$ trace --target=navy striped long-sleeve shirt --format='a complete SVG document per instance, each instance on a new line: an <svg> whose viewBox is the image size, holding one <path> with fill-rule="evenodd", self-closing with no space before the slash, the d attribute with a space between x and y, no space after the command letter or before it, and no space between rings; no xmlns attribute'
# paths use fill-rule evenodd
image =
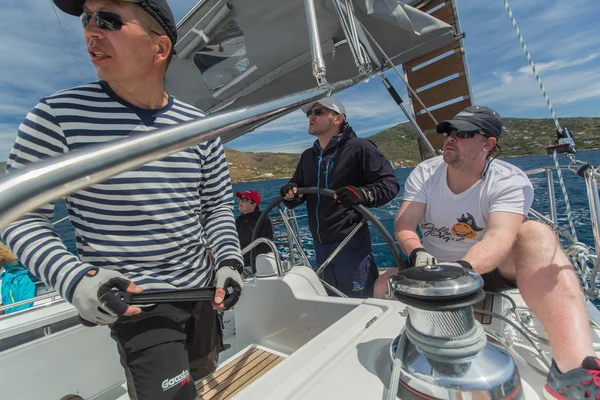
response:
<svg viewBox="0 0 600 400"><path fill-rule="evenodd" d="M84 273L95 267L119 271L129 279L145 288L181 288L202 287L209 283L212 267L207 251L211 249L217 264L226 259L242 260L233 214L233 197L229 173L222 144L217 138L119 175L72 194L66 198L68 213L75 232L79 258L69 253L50 223L55 205L49 204L11 224L2 233L2 237L25 266L67 299L71 299L73 286ZM45 158L76 150L85 146L114 140L202 117L202 112L170 96L167 105L157 110L142 109L125 102L114 93L106 82L101 81L62 91L41 100L19 127L17 139L7 163L8 172Z"/></svg>

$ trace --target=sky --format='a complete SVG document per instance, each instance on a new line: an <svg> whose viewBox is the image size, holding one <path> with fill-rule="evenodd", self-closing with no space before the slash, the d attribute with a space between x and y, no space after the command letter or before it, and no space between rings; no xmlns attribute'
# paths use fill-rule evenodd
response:
<svg viewBox="0 0 600 400"><path fill-rule="evenodd" d="M0 53L0 161L6 160L14 142L18 125L41 98L59 90L98 79L86 52L79 19L59 12L60 25L50 0L2 0ZM510 4L520 29L546 88L558 117L600 116L600 33L597 27L597 17L600 13L600 2L596 0L511 0ZM501 0L456 0L462 30L466 35L464 42L475 103L493 108L503 117L546 118L550 115ZM345 104L349 121L359 136L365 137L405 121L405 117L389 96L378 78L367 83L358 85L335 95ZM299 110L230 142L226 146L243 151L300 152L311 145L314 138L307 134L307 118ZM191 0L170 0L176 20L180 20L197 1ZM388 72L388 76L403 98L407 98L403 83L397 76Z"/></svg>

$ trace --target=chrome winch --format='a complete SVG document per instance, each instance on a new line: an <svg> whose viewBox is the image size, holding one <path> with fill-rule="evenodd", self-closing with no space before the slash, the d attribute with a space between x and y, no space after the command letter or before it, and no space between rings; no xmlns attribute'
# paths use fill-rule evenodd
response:
<svg viewBox="0 0 600 400"><path fill-rule="evenodd" d="M488 340L482 326L474 317L473 306L484 299L483 280L479 275L456 264L441 263L434 266L409 268L390 278L390 291L396 299L408 305L408 316L404 330L393 342L390 349L392 358L393 374L390 390L396 390L400 399L450 399L454 400L470 398L477 399L524 399L520 378L515 361L504 346L494 340Z"/></svg>

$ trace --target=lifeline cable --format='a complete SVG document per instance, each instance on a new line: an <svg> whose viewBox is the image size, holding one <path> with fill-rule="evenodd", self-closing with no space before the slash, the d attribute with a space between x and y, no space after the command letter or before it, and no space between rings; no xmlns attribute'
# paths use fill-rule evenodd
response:
<svg viewBox="0 0 600 400"><path fill-rule="evenodd" d="M517 35L519 39L521 46L524 52L533 71L535 77L541 90L554 122L558 131L558 132L562 133L562 129L560 125L557 117L554 111L549 97L539 75L536 67L529 52L522 36L516 22L508 3L507 0L502 0L507 11L510 19Z"/></svg>

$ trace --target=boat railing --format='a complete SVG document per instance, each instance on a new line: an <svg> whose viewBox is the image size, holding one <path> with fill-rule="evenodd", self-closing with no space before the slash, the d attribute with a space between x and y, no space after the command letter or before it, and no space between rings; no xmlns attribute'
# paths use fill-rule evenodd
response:
<svg viewBox="0 0 600 400"><path fill-rule="evenodd" d="M599 168L588 163L577 160L570 154L570 164L552 166L525 171L526 175L531 176L544 173L546 177L546 183L548 195L548 217L533 209L530 210L530 216L544 223L554 230L559 238L562 238L566 253L570 258L579 275L585 295L592 299L600 299L598 276L600 265L598 255L600 251L600 200L597 181L600 177ZM556 197L554 188L555 180L554 175L558 167L562 171L568 171L584 178L592 228L594 247L588 246L577 239L574 222L568 206L567 208L567 220L572 228L570 232L559 225ZM558 181L562 192L566 194L566 187L560 176Z"/></svg>
<svg viewBox="0 0 600 400"><path fill-rule="evenodd" d="M242 250L242 254L246 254L254 248L261 244L266 244L271 250L274 254L275 261L277 270L277 275L281 277L284 276L284 270L281 259L279 251L273 241L265 238L258 238L252 242L244 248Z"/></svg>
<svg viewBox="0 0 600 400"><path fill-rule="evenodd" d="M20 301L6 305L0 306L0 313L8 309L31 303L34 303L50 299L50 302L35 305L27 309L8 314L2 314L0 317L6 318L21 312L29 311L33 309L41 306L46 305L51 302L61 301L62 298L58 292L52 291L36 297Z"/></svg>

